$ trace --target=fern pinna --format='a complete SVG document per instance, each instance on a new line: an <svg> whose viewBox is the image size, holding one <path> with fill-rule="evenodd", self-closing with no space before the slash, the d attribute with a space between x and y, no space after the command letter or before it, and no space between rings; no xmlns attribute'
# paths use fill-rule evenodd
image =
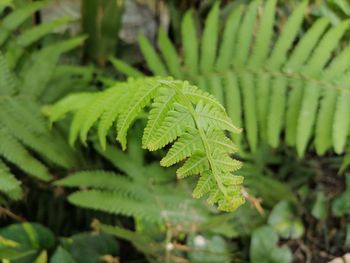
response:
<svg viewBox="0 0 350 263"><path fill-rule="evenodd" d="M198 183L193 192L194 197L199 198L209 192L208 203L218 203L220 210L233 211L245 201L241 193L242 177L231 174L241 166L240 162L231 158L230 155L238 150L230 139L226 137L224 131L239 132L240 130L234 126L220 103L212 96L185 81L178 81L170 79L148 78L130 79L124 83L118 83L114 86L102 92L73 94L58 102L53 106L45 109L51 120L56 121L66 113L73 110L74 114L70 132L70 143L73 144L78 136L85 144L88 132L95 122L99 121L97 127L98 136L103 149L106 145L106 136L113 123L116 121L117 139L125 150L127 144L126 135L132 123L142 111L150 106L148 121L143 134L142 142L143 148L153 151L163 148L170 143L174 142L167 154L161 161L162 166L170 166L186 159L183 165L177 171L178 178L183 178L193 175L201 174Z"/></svg>
<svg viewBox="0 0 350 263"><path fill-rule="evenodd" d="M39 25L27 25L23 30L20 25L29 20L34 13L42 8L47 2L35 2L17 7L9 1L0 4L0 13L6 8L13 7L12 11L3 16L0 28L0 151L0 191L13 199L20 199L23 193L19 182L11 172L11 168L15 165L27 174L43 181L49 181L52 177L46 164L54 164L68 168L74 165L76 158L71 148L66 143L61 133L50 131L40 111L40 101L49 101L56 97L48 88L50 81L62 67L57 66L60 56L81 44L84 38L80 37L75 37L68 40L60 40L48 45L44 45L38 50L37 43L41 41L56 28L69 22L68 18L63 18ZM56 94L61 89L57 86Z"/></svg>
<svg viewBox="0 0 350 263"><path fill-rule="evenodd" d="M349 114L350 110L348 90L350 74L349 66L350 54L350 45L340 50L341 39L349 27L349 20L344 21L335 26L330 26L330 20L325 17L317 19L305 33L301 29L307 7L307 1L302 1L282 26L279 35L275 31L276 22L275 16L276 0L253 1L247 6L239 6L233 9L228 18L221 34L219 20L219 3L215 4L207 17L201 39L197 32L192 11L188 11L184 16L182 22L182 58L178 55L174 46L162 28L158 35L159 56L148 40L144 36L140 37L140 47L150 70L157 76L171 75L178 79L187 79L215 95L218 100L226 106L228 114L235 124L244 128L250 149L255 150L260 142L269 144L274 147L278 146L282 133L288 146L296 146L299 156L303 155L312 137L318 154L323 154L333 146L335 152L342 153L346 147L350 124ZM118 70L128 75L138 76L142 74L119 60L111 59ZM242 140L237 137L237 143Z"/></svg>

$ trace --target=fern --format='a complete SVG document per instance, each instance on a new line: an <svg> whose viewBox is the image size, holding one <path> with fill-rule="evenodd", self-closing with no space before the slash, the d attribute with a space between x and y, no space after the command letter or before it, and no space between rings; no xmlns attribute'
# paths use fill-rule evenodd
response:
<svg viewBox="0 0 350 263"><path fill-rule="evenodd" d="M279 35L274 29L276 22L276 0L264 1L260 12L261 1L253 1L247 6L239 6L233 9L224 26L223 34L219 33L219 11L217 3L209 13L204 26L202 37L198 38L199 33L195 26L193 11L188 11L184 16L182 22L182 38L183 58L175 54L170 40L163 32L159 32L160 57L155 51L145 37L140 38L141 50L151 71L158 76L171 75L178 78L187 79L215 95L216 98L226 106L229 117L239 126L243 126L250 149L254 151L260 143L268 143L273 147L277 147L283 135L288 146L295 146L300 156L304 154L312 138L317 153L321 155L332 147L338 153L343 153L348 141L349 122L347 116L349 110L346 102L349 84L348 80L350 75L349 65L350 55L350 48L347 44L341 51L339 47L342 38L349 27L349 21L345 21L336 26L330 26L328 18L319 18L305 33L300 30L307 7L307 1L302 1L292 13L281 29ZM124 71L125 64L115 64L116 68L127 74L132 70ZM241 144L241 137L233 135L235 142ZM154 61L152 57L157 57L157 66L151 65Z"/></svg>
<svg viewBox="0 0 350 263"><path fill-rule="evenodd" d="M15 178L13 174L11 174L8 167L0 159L0 191L6 194L12 199L16 200L21 198L23 194L22 190L20 186L20 182Z"/></svg>
<svg viewBox="0 0 350 263"><path fill-rule="evenodd" d="M0 26L0 103L0 151L1 171L0 180L4 180L4 186L0 190L13 199L18 199L21 195L20 184L11 172L11 165L15 165L29 175L44 181L52 180L47 164L53 164L68 168L76 164L76 155L68 146L59 132L52 133L49 129L45 120L41 114L39 100L45 91L53 76L60 56L81 44L84 38L76 37L69 40L61 40L49 45L43 45L41 49L37 49L34 44L51 34L55 28L70 22L70 18L62 18L48 23L35 26L28 26L25 30L21 30L21 24L26 21L38 10L44 6L47 2L34 2L12 10L9 14L5 15ZM11 189L9 183L13 185Z"/></svg>
<svg viewBox="0 0 350 263"><path fill-rule="evenodd" d="M223 131L239 132L240 130L234 126L221 105L211 96L185 81L176 81L171 79L145 78L143 79L130 79L125 83L117 83L111 88L104 91L88 95L84 93L71 95L45 110L52 122L60 118L68 111L74 112L70 135L70 143L74 143L79 135L83 143L86 143L87 134L94 124L99 121L98 128L102 148L106 145L105 136L113 123L116 121L117 139L125 150L127 144L126 137L127 132L134 121L143 110L150 108L150 112L143 137L143 148L153 151L161 148L175 141L168 154L160 163L166 167L188 158L183 166L177 170L177 176L181 178L192 175L197 175L210 177L212 182L210 186L212 191L218 190L214 202L219 204L219 209L230 211L234 210L243 203L244 199L240 192L232 192L229 185L224 182L228 176L236 177L229 172L236 170L240 167L240 163L231 159L230 155L234 147L231 141L224 135ZM197 137L198 141L195 146L187 142L192 137ZM219 145L214 139L223 140ZM75 102L85 100L85 104ZM206 193L197 190L201 195ZM236 188L240 188L239 183ZM197 189L201 189L200 185Z"/></svg>
<svg viewBox="0 0 350 263"><path fill-rule="evenodd" d="M151 222L162 223L180 224L184 227L190 229L192 224L199 224L205 221L206 215L205 209L202 203L193 201L190 197L183 184L174 184L168 181L172 179L162 168L153 164L145 166L141 164L130 163L131 156L114 147L108 145L105 151L100 150L102 155L110 160L119 169L125 171L127 176L100 170L78 172L55 182L55 185L66 187L72 187L82 189L69 195L68 199L72 204L83 207L120 215L131 216L138 220L146 220Z"/></svg>

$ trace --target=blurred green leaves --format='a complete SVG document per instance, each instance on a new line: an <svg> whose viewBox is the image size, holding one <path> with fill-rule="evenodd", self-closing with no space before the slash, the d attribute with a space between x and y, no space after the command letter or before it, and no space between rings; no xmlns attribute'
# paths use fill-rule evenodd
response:
<svg viewBox="0 0 350 263"><path fill-rule="evenodd" d="M7 259L14 263L45 263L49 262L54 263L79 263L77 262L91 263L100 262L102 257L106 257L113 258L119 254L119 245L114 238L109 235L103 233L99 234L93 233L83 233L75 235L69 238L65 238L60 241L61 245L56 249L51 258L49 252L54 249L58 242L51 230L39 224L33 223L23 223L21 224L13 224L0 230L0 259Z"/></svg>
<svg viewBox="0 0 350 263"><path fill-rule="evenodd" d="M332 204L332 211L334 215L340 217L350 213L350 174L346 175L346 190L342 193L336 197Z"/></svg>
<svg viewBox="0 0 350 263"><path fill-rule="evenodd" d="M253 232L251 243L250 250L251 263L288 263L292 262L292 256L291 252L289 248L285 246L280 247L277 245L278 239L278 235L271 226L264 226L257 229Z"/></svg>
<svg viewBox="0 0 350 263"><path fill-rule="evenodd" d="M297 217L292 204L286 201L281 201L275 206L270 214L268 221L269 225L271 225L276 232L283 238L287 239L288 238L295 239L299 238L303 235L304 231L304 227L300 219Z"/></svg>
<svg viewBox="0 0 350 263"><path fill-rule="evenodd" d="M317 219L322 221L326 219L327 215L327 207L325 194L323 192L319 191L316 196L316 200L311 212L312 215Z"/></svg>
<svg viewBox="0 0 350 263"><path fill-rule="evenodd" d="M84 52L85 59L94 61L103 66L107 61L108 57L113 56L117 48L118 40L118 35L121 23L122 16L123 14L124 0L118 0L114 1L108 0L97 0L93 1L89 0L82 0L82 26L83 32L89 36L85 43Z"/></svg>
<svg viewBox="0 0 350 263"><path fill-rule="evenodd" d="M50 230L38 224L25 223L21 224L14 224L4 228L0 229L0 258L5 259L9 259L14 262L31 263L38 260L42 262L46 252L42 252L53 247L55 243L55 238Z"/></svg>
<svg viewBox="0 0 350 263"><path fill-rule="evenodd" d="M192 249L189 253L190 262L197 263L227 263L231 262L231 259L227 243L221 236L215 235L211 237L209 236L198 235L194 235L189 238L187 242L188 246L192 248Z"/></svg>

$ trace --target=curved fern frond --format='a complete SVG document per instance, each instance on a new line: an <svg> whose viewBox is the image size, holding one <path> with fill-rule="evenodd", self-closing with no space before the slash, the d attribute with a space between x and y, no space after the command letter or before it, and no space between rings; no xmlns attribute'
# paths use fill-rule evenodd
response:
<svg viewBox="0 0 350 263"><path fill-rule="evenodd" d="M228 17L223 27L223 34L218 34L218 20L219 14L218 5L214 5L207 18L203 29L197 31L192 11L188 11L184 16L182 22L182 39L183 59L178 53L177 58L172 50L163 49L158 60L158 68L164 68L163 72L151 69L155 75L163 75L168 72L175 77L174 71L169 69L176 67L177 61L183 61L176 76L190 80L203 89L211 93L226 106L228 114L235 124L244 128L247 142L251 150L255 150L260 143L266 143L276 148L283 137L288 146L295 146L299 155L303 155L312 140L318 154L323 154L332 147L338 153L343 153L348 141L347 132L348 126L347 122L337 123L348 110L344 103L345 99L344 94L348 93L349 85L346 81L340 82L339 79L349 74L350 46L345 43L344 49L338 48L342 38L349 27L349 20L332 27L327 17L316 20L304 33L300 30L309 1L301 1L281 28L279 32L275 31L276 19L276 0L253 1L247 6L237 6ZM148 49L141 49L144 56L149 58L156 52L148 41ZM233 134L232 138L236 143L241 144L241 138ZM169 64L170 55L176 63ZM163 59L167 62L161 65ZM143 42L147 41L144 37Z"/></svg>
<svg viewBox="0 0 350 263"><path fill-rule="evenodd" d="M46 108L45 112L49 115L51 121L55 121L66 114L62 107L74 113L73 121L71 125L71 136L73 144L79 133L84 135L80 137L84 143L88 131L98 122L98 133L105 136L115 121L117 129L117 139L125 149L126 145L126 135L128 130L137 117L144 111L149 111L148 119L143 138L143 148L153 151L161 148L175 141L168 153L160 163L165 166L169 166L188 158L182 167L177 170L178 177L183 178L190 175L209 173L213 182L212 188L220 191L217 200L220 209L230 211L236 209L238 203L242 204L244 200L243 196L235 193L231 196L231 191L226 183L227 174L238 169L240 164L228 155L237 150L231 140L225 136L224 131L239 132L239 129L234 126L221 105L213 97L184 81L178 81L170 79L146 78L144 79L130 79L125 83L118 83L113 87L102 92L92 93L90 97L85 93L72 95L60 101L55 105ZM80 95L85 103L77 105L74 101L79 100ZM116 98L124 98L118 103L114 103ZM113 98L109 102L108 98ZM101 194L96 192L96 196Z"/></svg>

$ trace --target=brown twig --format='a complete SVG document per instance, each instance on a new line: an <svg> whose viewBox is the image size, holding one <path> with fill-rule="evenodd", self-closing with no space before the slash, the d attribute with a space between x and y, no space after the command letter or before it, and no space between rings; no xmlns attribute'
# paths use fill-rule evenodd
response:
<svg viewBox="0 0 350 263"><path fill-rule="evenodd" d="M24 218L15 214L8 209L3 207L0 207L0 215L4 215L11 218L12 219L18 222L25 222L28 221Z"/></svg>
<svg viewBox="0 0 350 263"><path fill-rule="evenodd" d="M265 212L261 204L262 203L262 199L261 198L257 198L249 194L246 188L242 187L242 189L241 191L243 195L252 205L258 211L260 215L264 216Z"/></svg>

